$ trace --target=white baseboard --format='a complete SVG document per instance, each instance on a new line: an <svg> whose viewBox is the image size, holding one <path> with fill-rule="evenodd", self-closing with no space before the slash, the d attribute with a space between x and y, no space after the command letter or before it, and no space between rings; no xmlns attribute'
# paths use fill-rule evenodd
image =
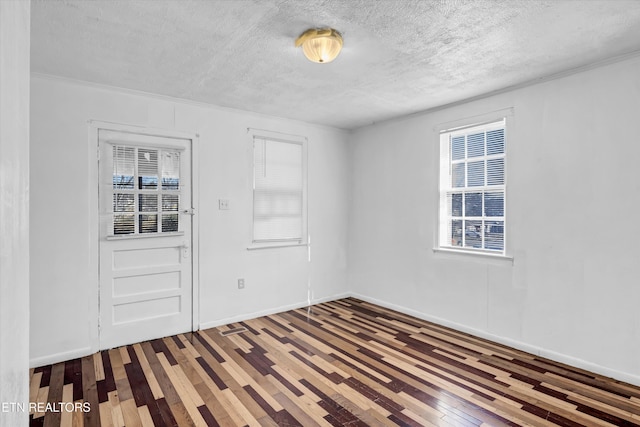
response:
<svg viewBox="0 0 640 427"><path fill-rule="evenodd" d="M246 313L235 316L202 323L199 329L206 329L236 322L248 320L262 316L268 315L309 306L309 301L300 301L300 302L288 305L256 312ZM93 354L97 351L91 347L83 347L77 349L41 356L30 358L29 367L34 368L71 360ZM342 293L321 298L313 299L310 304L316 304L331 301L348 297L350 294L346 293Z"/></svg>
<svg viewBox="0 0 640 427"><path fill-rule="evenodd" d="M30 358L29 367L32 368L48 365L71 360L93 354L95 351L90 347L85 347L67 351L38 357Z"/></svg>
<svg viewBox="0 0 640 427"><path fill-rule="evenodd" d="M431 322L482 338L539 356L605 376L632 384L640 387L640 376L616 370L551 350L493 334L445 319L420 312L406 307L369 297L358 293L347 292L312 300L310 304L316 304L351 297L357 298L368 302ZM295 309L303 308L309 305L308 301L300 301L300 302L260 311L240 314L236 316L204 322L200 325L200 329L206 329ZM29 364L30 368L42 366L87 356L95 352L90 346L39 357L31 358Z"/></svg>
<svg viewBox="0 0 640 427"><path fill-rule="evenodd" d="M309 301L300 301L300 302L259 311L255 312L245 313L234 316L201 323L200 325L200 329L207 329L217 327L223 325L244 321L260 317L274 314L295 309L303 308L309 306ZM330 296L311 300L312 305L344 298L351 296L351 293L343 293Z"/></svg>
<svg viewBox="0 0 640 427"><path fill-rule="evenodd" d="M564 354L508 338L496 335L441 318L433 316L402 306L390 303L363 295L356 293L351 293L350 296L421 319L462 332L466 333L520 350L555 361L592 372L601 375L632 384L636 386L640 386L640 376L616 370Z"/></svg>

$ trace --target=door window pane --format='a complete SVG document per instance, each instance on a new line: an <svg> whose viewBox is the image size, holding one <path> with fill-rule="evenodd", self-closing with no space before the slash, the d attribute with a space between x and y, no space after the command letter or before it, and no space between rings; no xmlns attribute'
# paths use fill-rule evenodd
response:
<svg viewBox="0 0 640 427"><path fill-rule="evenodd" d="M139 217L139 233L156 233L158 230L158 214L140 214Z"/></svg>
<svg viewBox="0 0 640 427"><path fill-rule="evenodd" d="M135 212L135 199L133 194L113 193L113 212Z"/></svg>
<svg viewBox="0 0 640 427"><path fill-rule="evenodd" d="M179 196L176 194L162 194L162 212L168 212L173 211L177 212L179 208Z"/></svg>
<svg viewBox="0 0 640 427"><path fill-rule="evenodd" d="M113 146L113 189L130 189L134 188L135 160L135 148L131 147Z"/></svg>
<svg viewBox="0 0 640 427"><path fill-rule="evenodd" d="M180 183L180 152L170 152L163 152L162 159L162 190L178 190Z"/></svg>
<svg viewBox="0 0 640 427"><path fill-rule="evenodd" d="M158 195L154 194L139 194L139 211L144 212L156 212L158 209Z"/></svg>
<svg viewBox="0 0 640 427"><path fill-rule="evenodd" d="M134 214L125 214L127 215L119 214L115 214L114 217L114 235L122 235L131 234L135 233L135 218Z"/></svg>
<svg viewBox="0 0 640 427"><path fill-rule="evenodd" d="M162 217L162 232L173 232L178 231L178 214L163 214Z"/></svg>
<svg viewBox="0 0 640 427"><path fill-rule="evenodd" d="M158 185L158 150L142 149L141 147L138 151L138 171L139 189L156 189Z"/></svg>

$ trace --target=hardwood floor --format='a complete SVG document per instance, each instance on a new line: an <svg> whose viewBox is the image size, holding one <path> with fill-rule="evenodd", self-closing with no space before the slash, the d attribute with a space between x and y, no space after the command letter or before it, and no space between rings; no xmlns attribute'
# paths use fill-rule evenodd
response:
<svg viewBox="0 0 640 427"><path fill-rule="evenodd" d="M30 417L32 426L154 426L429 426L640 426L640 388L470 336L365 302L349 298L212 329L131 345L32 370L30 402L53 403L47 412L33 412ZM247 331L223 336L222 331L234 332L243 326ZM61 407L60 402L75 402L76 406ZM88 407L90 411L67 410Z"/></svg>

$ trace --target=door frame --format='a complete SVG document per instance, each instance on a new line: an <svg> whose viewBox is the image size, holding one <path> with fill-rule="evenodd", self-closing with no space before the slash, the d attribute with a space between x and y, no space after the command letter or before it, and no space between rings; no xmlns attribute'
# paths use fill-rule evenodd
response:
<svg viewBox="0 0 640 427"><path fill-rule="evenodd" d="M93 280L89 287L88 297L90 340L92 354L100 350L100 312L99 307L100 301L99 282L99 196L98 192L99 184L99 131L104 130L126 132L152 136L173 138L190 140L191 146L191 204L194 212L191 223L191 261L192 265L191 326L192 331L199 331L200 323L199 275L199 182L198 162L199 134L176 130L172 130L94 120L88 120L88 139L89 143L88 158L88 174L89 208L90 263L89 268L93 276Z"/></svg>

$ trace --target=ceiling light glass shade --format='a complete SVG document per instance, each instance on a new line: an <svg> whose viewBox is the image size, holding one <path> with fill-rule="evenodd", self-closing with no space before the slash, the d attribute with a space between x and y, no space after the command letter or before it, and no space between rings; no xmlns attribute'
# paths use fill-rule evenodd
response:
<svg viewBox="0 0 640 427"><path fill-rule="evenodd" d="M339 32L329 27L324 29L309 29L299 36L295 43L296 47L302 46L304 54L310 61L318 63L327 63L332 61L337 57L341 50L343 45L343 39Z"/></svg>

